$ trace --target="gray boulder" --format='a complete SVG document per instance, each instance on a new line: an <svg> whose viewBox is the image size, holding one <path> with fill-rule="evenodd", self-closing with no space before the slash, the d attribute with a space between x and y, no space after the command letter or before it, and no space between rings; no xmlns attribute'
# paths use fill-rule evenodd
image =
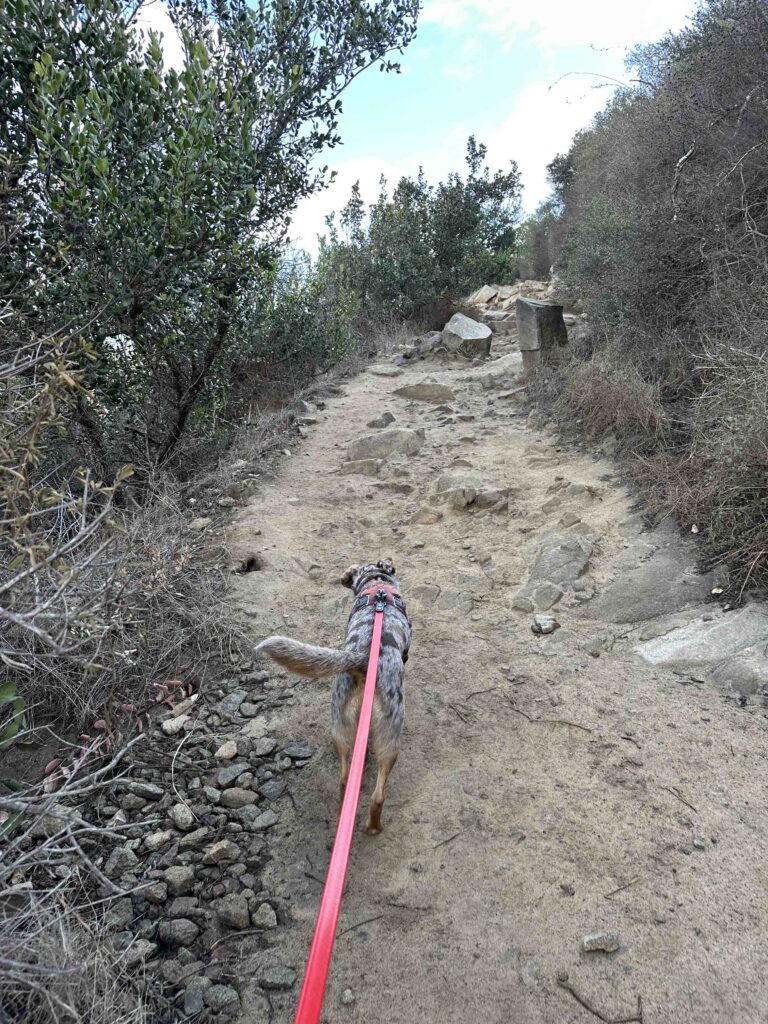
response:
<svg viewBox="0 0 768 1024"><path fill-rule="evenodd" d="M687 664L720 663L727 658L768 640L768 612L755 604L708 621L697 620L637 646L633 649L645 660L652 664Z"/></svg>
<svg viewBox="0 0 768 1024"><path fill-rule="evenodd" d="M568 586L585 571L592 551L592 545L586 538L571 534L558 534L554 533L544 536L533 567L530 574L528 586L545 582Z"/></svg>
<svg viewBox="0 0 768 1024"><path fill-rule="evenodd" d="M453 401L456 395L451 388L446 385L425 381L415 383L398 388L394 392L394 394L406 399L436 404Z"/></svg>
<svg viewBox="0 0 768 1024"><path fill-rule="evenodd" d="M441 339L442 343L449 352L458 353L469 358L481 357L485 358L490 354L492 337L492 333L489 326L474 320L461 313L455 313L442 331Z"/></svg>
<svg viewBox="0 0 768 1024"><path fill-rule="evenodd" d="M362 460L387 458L391 454L398 453L408 455L416 454L424 440L423 431L413 430L405 428L390 428L376 434L364 435L351 442L347 452L349 461L353 462Z"/></svg>

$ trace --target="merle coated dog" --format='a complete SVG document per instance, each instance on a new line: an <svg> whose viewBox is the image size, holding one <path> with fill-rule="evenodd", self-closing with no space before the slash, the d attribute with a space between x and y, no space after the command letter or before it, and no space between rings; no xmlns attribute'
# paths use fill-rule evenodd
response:
<svg viewBox="0 0 768 1024"><path fill-rule="evenodd" d="M270 636L256 647L254 651L268 656L284 667L302 676L321 679L336 675L331 702L332 736L339 756L341 800L344 794L360 711L375 615L376 594L383 590L386 596L381 646L371 729L371 744L377 764L377 779L365 828L367 834L376 835L382 830L381 817L386 782L398 755L404 715L403 683L404 669L411 641L411 624L395 580L395 566L389 558L376 563L349 567L340 580L357 595L349 619L345 644L342 651L306 644L283 636Z"/></svg>

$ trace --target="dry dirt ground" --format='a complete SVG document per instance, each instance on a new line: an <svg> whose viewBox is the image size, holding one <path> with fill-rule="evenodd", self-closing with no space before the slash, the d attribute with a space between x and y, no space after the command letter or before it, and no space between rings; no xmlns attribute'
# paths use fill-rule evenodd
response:
<svg viewBox="0 0 768 1024"><path fill-rule="evenodd" d="M264 566L235 580L235 597L255 642L274 631L333 646L342 643L351 595L337 582L347 564L393 557L415 630L406 676L406 723L401 757L390 779L381 836L361 833L372 778L367 773L322 1020L373 1024L566 1024L641 1019L647 1024L768 1021L768 881L766 719L753 700L743 709L693 672L644 663L631 649L636 640L664 633L680 620L611 625L611 608L590 619L613 582L639 569L662 542L647 534L609 460L563 448L552 431L531 425L510 382L519 358L502 342L502 360L481 365L408 362L394 377L368 371L351 380L315 414L317 421L232 523L228 540L234 561L257 552ZM299 977L292 989L243 1000L243 1021L292 1021L335 825L337 770L328 729L330 684L290 679L294 696L266 722L245 726L311 745L313 755L280 807L265 884L290 907L290 922L271 933L268 949L241 945L243 979L276 964L293 966ZM579 583L551 610L562 627L549 636L533 635L531 613L513 608L545 538L552 534L580 537L591 554ZM418 452L388 457L375 477L340 472L350 441L376 431L365 424L387 410L395 416L394 428L424 429ZM495 510L433 502L435 482L446 471L475 475L508 496ZM443 407L398 397L394 389L425 380L448 385L456 397ZM614 952L582 952L582 938L595 931L616 932L620 947ZM684 540L668 528L663 543L689 557Z"/></svg>

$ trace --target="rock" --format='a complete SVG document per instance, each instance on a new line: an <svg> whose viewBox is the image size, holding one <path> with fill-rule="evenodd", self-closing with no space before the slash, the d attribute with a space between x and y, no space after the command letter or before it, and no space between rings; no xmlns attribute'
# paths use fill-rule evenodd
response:
<svg viewBox="0 0 768 1024"><path fill-rule="evenodd" d="M461 313L455 313L442 331L441 342L449 352L457 352L469 358L480 356L487 357L490 353L492 337L492 333L487 324L483 324L468 317Z"/></svg>
<svg viewBox="0 0 768 1024"><path fill-rule="evenodd" d="M283 754L293 760L305 760L311 757L313 752L311 748L305 743L295 743L288 746L283 749Z"/></svg>
<svg viewBox="0 0 768 1024"><path fill-rule="evenodd" d="M161 729L164 735L171 736L176 735L182 731L186 725L192 718L188 715L182 714L175 717L169 718L161 723Z"/></svg>
<svg viewBox="0 0 768 1024"><path fill-rule="evenodd" d="M195 876L194 868L186 865L176 865L164 870L163 877L167 885L168 891L172 896L182 895L188 893L193 887Z"/></svg>
<svg viewBox="0 0 768 1024"><path fill-rule="evenodd" d="M253 704L248 702L244 702L240 705L239 714L246 718L254 718L260 714L262 709L259 705Z"/></svg>
<svg viewBox="0 0 768 1024"><path fill-rule="evenodd" d="M199 899L195 896L181 896L175 898L171 903L168 909L168 913L171 918L193 917L199 909Z"/></svg>
<svg viewBox="0 0 768 1024"><path fill-rule="evenodd" d="M273 810L268 808L256 817L252 822L250 827L252 831L263 831L275 825L279 819L279 815Z"/></svg>
<svg viewBox="0 0 768 1024"><path fill-rule="evenodd" d="M230 840L221 840L208 848L203 855L203 865L214 865L237 860L240 854L239 846Z"/></svg>
<svg viewBox="0 0 768 1024"><path fill-rule="evenodd" d="M426 381L422 381L395 389L394 394L400 397L414 401L419 401L438 405L444 402L453 401L456 397L454 391L446 385Z"/></svg>
<svg viewBox="0 0 768 1024"><path fill-rule="evenodd" d="M212 985L211 979L204 976L196 976L185 988L183 1006L184 1013L190 1017L200 1016L203 1012L205 1007L205 993Z"/></svg>
<svg viewBox="0 0 768 1024"><path fill-rule="evenodd" d="M158 785L142 781L133 780L123 783L123 788L127 791L148 800L155 801L161 800L165 794L165 789Z"/></svg>
<svg viewBox="0 0 768 1024"><path fill-rule="evenodd" d="M121 959L125 966L134 966L144 962L156 952L158 948L157 944L145 939L135 939L125 951Z"/></svg>
<svg viewBox="0 0 768 1024"><path fill-rule="evenodd" d="M520 970L520 976L522 983L528 987L534 987L539 979L540 970L539 966L535 960L529 960L524 964Z"/></svg>
<svg viewBox="0 0 768 1024"><path fill-rule="evenodd" d="M615 932L601 931L586 934L582 939L582 951L587 952L599 951L606 952L614 952L619 948L620 944L619 936Z"/></svg>
<svg viewBox="0 0 768 1024"><path fill-rule="evenodd" d="M567 511L562 516L559 523L562 527L567 528L578 524L582 521L580 516L573 512Z"/></svg>
<svg viewBox="0 0 768 1024"><path fill-rule="evenodd" d="M438 479L436 483L436 492L439 498L447 501L454 508L461 509L471 505L475 500L479 491L482 487L482 481L479 476L468 474L444 473Z"/></svg>
<svg viewBox="0 0 768 1024"><path fill-rule="evenodd" d="M237 992L232 986L226 985L214 984L205 990L204 995L206 1005L215 1013L231 1013L238 1009L240 1004L240 1000Z"/></svg>
<svg viewBox="0 0 768 1024"><path fill-rule="evenodd" d="M343 990L340 998L340 1002L344 1005L350 1005L354 1004L356 998L351 988L347 988Z"/></svg>
<svg viewBox="0 0 768 1024"><path fill-rule="evenodd" d="M434 605L441 593L440 585L425 583L412 588L411 593L416 600L421 604L428 607Z"/></svg>
<svg viewBox="0 0 768 1024"><path fill-rule="evenodd" d="M220 715L230 717L236 714L241 704L247 699L248 695L246 691L242 689L236 689L230 693L215 705L214 711Z"/></svg>
<svg viewBox="0 0 768 1024"><path fill-rule="evenodd" d="M712 673L712 680L725 691L745 696L751 696L768 691L768 662L765 651L765 644L760 644L746 648L717 666Z"/></svg>
<svg viewBox="0 0 768 1024"><path fill-rule="evenodd" d="M258 757L266 757L273 753L278 745L277 741L274 737L262 736L257 739L254 749L254 754Z"/></svg>
<svg viewBox="0 0 768 1024"><path fill-rule="evenodd" d="M396 377L402 375L403 371L397 366L390 364L375 364L368 367L368 372L374 375L382 377Z"/></svg>
<svg viewBox="0 0 768 1024"><path fill-rule="evenodd" d="M256 910L251 915L251 923L254 927L262 929L273 929L277 927L278 923L277 916L273 907L268 903L265 902L260 904Z"/></svg>
<svg viewBox="0 0 768 1024"><path fill-rule="evenodd" d="M277 800L285 792L287 785L285 779L279 778L275 778L267 781L259 787L259 794L271 801Z"/></svg>
<svg viewBox="0 0 768 1024"><path fill-rule="evenodd" d="M197 849L204 845L211 835L211 828L204 826L187 833L182 837L179 843L179 850L183 852L189 850Z"/></svg>
<svg viewBox="0 0 768 1024"><path fill-rule="evenodd" d="M533 600L524 593L520 593L513 598L511 603L513 608L520 611L528 613L534 612L535 608Z"/></svg>
<svg viewBox="0 0 768 1024"><path fill-rule="evenodd" d="M681 546L676 537L673 547L659 550L647 561L635 569L621 574L616 581L606 588L591 605L586 617L616 623L633 623L677 612L707 599L714 584L713 574L699 575L694 567L694 554L688 545Z"/></svg>
<svg viewBox="0 0 768 1024"><path fill-rule="evenodd" d="M270 967L263 971L260 977L260 983L263 988L269 990L286 990L292 988L295 983L297 975L293 969L283 965Z"/></svg>
<svg viewBox="0 0 768 1024"><path fill-rule="evenodd" d="M481 287L471 295L467 301L472 305L482 305L491 302L499 293L498 288L487 285Z"/></svg>
<svg viewBox="0 0 768 1024"><path fill-rule="evenodd" d="M233 787L224 791L221 796L220 804L225 807L234 809L241 808L256 802L257 798L256 794L251 791L237 787Z"/></svg>
<svg viewBox="0 0 768 1024"><path fill-rule="evenodd" d="M516 302L516 314L519 348L522 353L539 351L541 359L545 362L551 358L559 347L567 344L568 336L563 317L563 307L557 303L526 298L518 298ZM537 362L537 358L527 358L523 354L523 364L526 369Z"/></svg>
<svg viewBox="0 0 768 1024"><path fill-rule="evenodd" d="M187 947L192 944L200 933L198 926L191 920L183 918L173 919L174 920L161 921L158 928L158 936L163 943L171 945Z"/></svg>
<svg viewBox="0 0 768 1024"><path fill-rule="evenodd" d="M213 519L206 517L199 517L192 520L188 525L188 530L195 532L199 532L204 530L211 525Z"/></svg>
<svg viewBox="0 0 768 1024"><path fill-rule="evenodd" d="M406 428L390 428L377 433L359 437L348 446L347 454L349 461L356 461L385 458L394 453L411 455L417 452L424 440L423 431L417 431Z"/></svg>
<svg viewBox="0 0 768 1024"><path fill-rule="evenodd" d="M158 905L164 904L167 899L167 885L163 882L155 882L144 887L140 890L145 899L151 903Z"/></svg>
<svg viewBox="0 0 768 1024"><path fill-rule="evenodd" d="M241 775L249 770L250 766L247 762L241 762L223 767L218 770L216 776L216 783L218 788L228 788Z"/></svg>
<svg viewBox="0 0 768 1024"><path fill-rule="evenodd" d="M388 412L384 412L384 413L368 422L366 425L370 428L381 429L385 428L395 421L395 416Z"/></svg>
<svg viewBox="0 0 768 1024"><path fill-rule="evenodd" d="M738 611L724 614L712 621L698 620L641 644L633 648L644 660L652 664L695 664L708 663L719 664L725 659L768 639L768 613L761 606L751 605Z"/></svg>
<svg viewBox="0 0 768 1024"><path fill-rule="evenodd" d="M227 740L216 750L214 757L218 760L232 760L237 754L237 743L233 740Z"/></svg>
<svg viewBox="0 0 768 1024"><path fill-rule="evenodd" d="M139 863L139 860L134 851L127 846L120 846L112 850L107 859L104 869L104 873L109 877L117 877L134 870Z"/></svg>
<svg viewBox="0 0 768 1024"><path fill-rule="evenodd" d="M195 815L187 805L182 803L174 804L169 810L168 814L176 828L182 831L187 831L193 828L196 822Z"/></svg>
<svg viewBox="0 0 768 1024"><path fill-rule="evenodd" d="M561 627L559 623L552 615L536 614L534 617L534 621L531 627L532 632L540 635L551 634Z"/></svg>
<svg viewBox="0 0 768 1024"><path fill-rule="evenodd" d="M418 510L412 515L408 521L410 524L433 525L441 521L444 517L443 511L431 508L425 507Z"/></svg>
<svg viewBox="0 0 768 1024"><path fill-rule="evenodd" d="M164 830L152 833L144 838L144 847L151 852L155 852L173 840L174 836L174 832L169 828Z"/></svg>
<svg viewBox="0 0 768 1024"><path fill-rule="evenodd" d="M213 806L219 804L221 797L221 791L214 787L207 785L203 787L203 794L206 800Z"/></svg>
<svg viewBox="0 0 768 1024"><path fill-rule="evenodd" d="M563 597L563 590L555 584L549 582L545 582L532 589L531 596L537 609L542 611L546 611L558 602Z"/></svg>
<svg viewBox="0 0 768 1024"><path fill-rule="evenodd" d="M383 459L360 459L342 463L340 469L340 473L344 475L360 475L370 477L378 476L384 463Z"/></svg>
<svg viewBox="0 0 768 1024"><path fill-rule="evenodd" d="M526 591L530 593L531 586L538 583L563 584L568 585L578 578L587 566L592 549L591 543L584 538L571 534L565 535L552 533L544 537L540 546L535 563L531 571Z"/></svg>
<svg viewBox="0 0 768 1024"><path fill-rule="evenodd" d="M241 893L236 894L232 893L214 902L213 907L220 921L232 928L240 930L248 927L250 923L250 917L247 898Z"/></svg>

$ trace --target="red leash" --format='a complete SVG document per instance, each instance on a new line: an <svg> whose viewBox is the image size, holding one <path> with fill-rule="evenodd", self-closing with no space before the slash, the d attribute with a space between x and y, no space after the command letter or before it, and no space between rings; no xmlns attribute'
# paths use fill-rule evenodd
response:
<svg viewBox="0 0 768 1024"><path fill-rule="evenodd" d="M318 1024L322 1007L339 914L362 780L377 674L384 612L386 605L386 593L378 592L376 601L373 631L363 697L349 774L315 929L295 1018L295 1024Z"/></svg>

